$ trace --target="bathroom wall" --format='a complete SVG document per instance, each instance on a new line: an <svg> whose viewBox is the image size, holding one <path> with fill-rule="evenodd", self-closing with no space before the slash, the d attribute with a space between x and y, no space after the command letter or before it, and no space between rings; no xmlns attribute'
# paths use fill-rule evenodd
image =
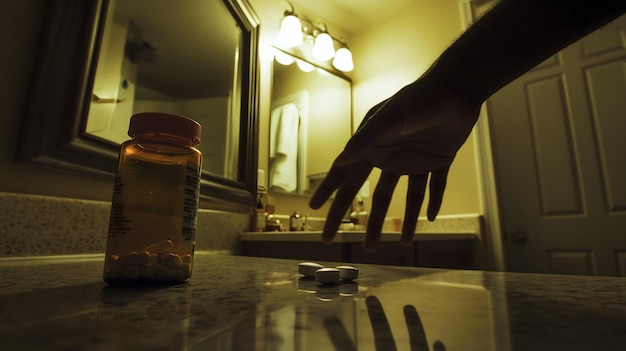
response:
<svg viewBox="0 0 626 351"><path fill-rule="evenodd" d="M412 82L427 70L441 52L445 50L462 31L461 0L440 0L438 1L415 1L394 16L354 36L351 44L356 68L353 73L354 118L357 126L369 108L390 96L405 85ZM458 153L450 171L444 200L440 213L444 215L482 212L480 200L475 142L475 137L473 133ZM395 191L393 201L388 212L388 216L402 216L404 212L406 188L406 179L402 178ZM374 185L380 172L375 172L370 178ZM426 206L422 206L422 215L425 215Z"/></svg>
<svg viewBox="0 0 626 351"><path fill-rule="evenodd" d="M354 56L355 70L349 74L353 81L353 101L354 125L358 126L362 118L370 107L390 96L402 87L418 78L436 58L462 31L461 0L441 0L437 1L415 1L391 17L359 33L349 33L342 30L340 24L327 23L331 33L346 37ZM458 154L449 174L447 189L440 215L482 214L479 189L475 137L473 133ZM269 120L269 95L271 91L271 55L269 48L274 42L285 8L279 0L250 0L263 24L261 36L261 86L259 168L267 169L268 131L266 125ZM327 211L327 206L315 212L309 209L307 203L308 199L296 196L272 194L270 201L276 204L277 213L284 214L294 209L305 210L313 216L324 217ZM401 177L388 212L388 217L400 217L404 215L406 180ZM370 178L372 192L380 173L375 169ZM316 18L316 14L305 12L305 16ZM365 204L368 208L370 199L365 199Z"/></svg>

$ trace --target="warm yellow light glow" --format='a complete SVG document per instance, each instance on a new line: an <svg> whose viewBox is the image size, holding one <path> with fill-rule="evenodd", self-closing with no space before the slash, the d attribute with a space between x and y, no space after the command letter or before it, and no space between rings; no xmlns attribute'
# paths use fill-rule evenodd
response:
<svg viewBox="0 0 626 351"><path fill-rule="evenodd" d="M273 51L274 59L279 63L283 65L289 65L293 63L294 61L293 57L279 50L274 49Z"/></svg>
<svg viewBox="0 0 626 351"><path fill-rule="evenodd" d="M342 46L336 53L333 62L333 66L337 69L344 72L349 72L354 69L354 65L352 57L352 54L350 50Z"/></svg>
<svg viewBox="0 0 626 351"><path fill-rule="evenodd" d="M290 48L295 47L303 43L303 36L301 22L296 16L292 15L288 15L283 18L278 36L278 43L285 47Z"/></svg>
<svg viewBox="0 0 626 351"><path fill-rule="evenodd" d="M321 33L315 38L315 42L313 50L313 54L316 59L324 61L330 59L334 56L335 52L333 44L333 40L328 33Z"/></svg>
<svg viewBox="0 0 626 351"><path fill-rule="evenodd" d="M311 64L307 62L300 60L298 60L296 61L298 68L304 72L309 72L313 71L315 67Z"/></svg>

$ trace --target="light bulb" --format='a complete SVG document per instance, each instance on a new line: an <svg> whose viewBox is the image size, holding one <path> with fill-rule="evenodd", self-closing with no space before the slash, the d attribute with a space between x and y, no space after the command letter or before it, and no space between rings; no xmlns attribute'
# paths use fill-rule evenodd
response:
<svg viewBox="0 0 626 351"><path fill-rule="evenodd" d="M315 42L313 50L313 54L316 59L323 61L328 60L334 56L335 52L333 44L333 40L331 36L327 33L321 33L315 38Z"/></svg>
<svg viewBox="0 0 626 351"><path fill-rule="evenodd" d="M336 53L333 62L333 66L337 69L344 72L349 72L354 69L354 65L352 57L352 54L350 50L342 46Z"/></svg>
<svg viewBox="0 0 626 351"><path fill-rule="evenodd" d="M281 24L281 28L278 35L278 42L283 46L288 48L292 48L302 44L303 40L303 36L301 22L295 15L289 15L284 17Z"/></svg>
<svg viewBox="0 0 626 351"><path fill-rule="evenodd" d="M279 63L283 65L289 65L293 63L294 61L293 57L279 50L275 49L273 50L274 58L278 63Z"/></svg>
<svg viewBox="0 0 626 351"><path fill-rule="evenodd" d="M307 62L301 60L297 60L296 63L300 70L301 70L304 72L309 72L313 71L315 67L311 64Z"/></svg>

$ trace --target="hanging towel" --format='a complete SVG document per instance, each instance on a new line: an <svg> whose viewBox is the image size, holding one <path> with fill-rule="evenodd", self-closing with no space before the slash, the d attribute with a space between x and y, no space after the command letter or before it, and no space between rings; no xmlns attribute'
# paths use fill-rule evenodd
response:
<svg viewBox="0 0 626 351"><path fill-rule="evenodd" d="M297 188L298 149L299 121L299 114L297 106L292 103L288 103L273 110L270 123L270 171L271 187L281 189L288 192L294 192Z"/></svg>

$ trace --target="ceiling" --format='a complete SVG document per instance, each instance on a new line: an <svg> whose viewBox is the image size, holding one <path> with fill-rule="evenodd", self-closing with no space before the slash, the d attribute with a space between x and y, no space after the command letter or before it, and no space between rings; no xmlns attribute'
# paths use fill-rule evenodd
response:
<svg viewBox="0 0 626 351"><path fill-rule="evenodd" d="M296 13L301 11L319 16L323 20L333 24L350 33L358 33L364 30L373 24L388 18L410 4L415 3L415 0L309 0L288 0L294 6Z"/></svg>

